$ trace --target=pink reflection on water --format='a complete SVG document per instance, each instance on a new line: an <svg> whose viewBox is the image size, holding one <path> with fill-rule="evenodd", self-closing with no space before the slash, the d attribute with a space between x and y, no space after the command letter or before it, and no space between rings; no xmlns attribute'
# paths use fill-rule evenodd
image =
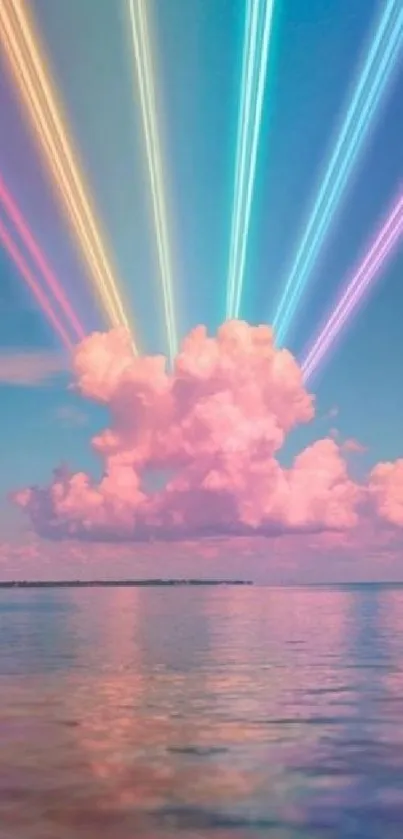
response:
<svg viewBox="0 0 403 839"><path fill-rule="evenodd" d="M293 838L302 826L314 825L319 805L340 819L349 801L368 794L362 779L367 767L358 750L370 735L375 744L370 757L376 770L399 765L397 752L381 750L391 733L384 714L392 696L397 721L403 717L403 708L396 705L402 680L401 594L364 595L341 591L258 589L167 593L123 588L96 594L77 592L64 619L66 637L60 641L61 650L71 651L72 660L49 671L42 654L30 676L23 674L2 681L0 777L0 822L8 839L73 839L117 839L208 836L223 839L235 835L227 823L235 824L237 837L252 839L263 834ZM62 617L56 613L42 628L51 633ZM396 793L389 781L382 792L383 800L391 800ZM371 717L374 706L383 722L374 727Z"/></svg>

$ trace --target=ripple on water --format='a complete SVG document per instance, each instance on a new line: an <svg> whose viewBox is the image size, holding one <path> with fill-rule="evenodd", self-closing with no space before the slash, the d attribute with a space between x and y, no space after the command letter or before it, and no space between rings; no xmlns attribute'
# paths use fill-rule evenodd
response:
<svg viewBox="0 0 403 839"><path fill-rule="evenodd" d="M246 592L118 590L57 593L54 604L40 602L34 592L0 594L0 839L161 839L165 837L231 839L402 839L403 809L403 590L284 591L255 588Z"/></svg>

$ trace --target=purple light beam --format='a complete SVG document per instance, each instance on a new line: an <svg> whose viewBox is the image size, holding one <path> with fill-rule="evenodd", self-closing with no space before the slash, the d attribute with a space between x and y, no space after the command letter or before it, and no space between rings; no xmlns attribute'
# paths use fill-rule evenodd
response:
<svg viewBox="0 0 403 839"><path fill-rule="evenodd" d="M403 234L403 192L400 192L386 221L372 243L360 266L345 287L337 303L304 359L301 365L305 384L310 379L326 356L346 325L352 314L379 274L381 269L392 255Z"/></svg>

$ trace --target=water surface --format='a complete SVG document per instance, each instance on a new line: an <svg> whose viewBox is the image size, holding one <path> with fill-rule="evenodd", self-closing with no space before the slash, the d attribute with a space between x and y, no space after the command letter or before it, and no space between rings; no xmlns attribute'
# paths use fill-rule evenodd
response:
<svg viewBox="0 0 403 839"><path fill-rule="evenodd" d="M162 837L229 839L403 839L403 590L371 587L338 590L246 588L111 589L0 591L0 839L155 839Z"/></svg>

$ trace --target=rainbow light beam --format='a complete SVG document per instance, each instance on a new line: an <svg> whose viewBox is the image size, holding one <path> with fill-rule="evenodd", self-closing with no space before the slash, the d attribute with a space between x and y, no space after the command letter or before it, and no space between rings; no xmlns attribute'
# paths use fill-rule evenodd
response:
<svg viewBox="0 0 403 839"><path fill-rule="evenodd" d="M350 175L364 144L374 117L391 77L403 40L403 6L401 0L389 0L385 5L345 117L303 237L278 307L272 322L277 336L277 342L280 346L286 337L296 310L300 298L307 285L309 278L346 187Z"/></svg>
<svg viewBox="0 0 403 839"><path fill-rule="evenodd" d="M52 305L43 291L39 283L18 247L13 240L9 232L0 218L0 242L2 246L16 266L20 274L27 284L42 310L45 316L52 325L59 336L62 342L70 353L73 349L73 343L64 326L55 312Z"/></svg>
<svg viewBox="0 0 403 839"><path fill-rule="evenodd" d="M163 172L163 161L160 143L160 132L158 124L158 117L153 65L151 54L151 44L147 14L146 0L127 0L128 17L130 22L131 50L134 60L139 91L145 143L145 148L149 174L159 267L162 290L165 325L170 359L173 360L178 350L178 339L175 314L172 263L168 232L168 217Z"/></svg>
<svg viewBox="0 0 403 839"><path fill-rule="evenodd" d="M227 286L226 319L239 318L243 287L245 265L258 151L270 40L272 31L274 0L247 0L241 83L241 91L235 168L233 210L231 226L229 262Z"/></svg>
<svg viewBox="0 0 403 839"><path fill-rule="evenodd" d="M76 339L81 340L85 337L85 331L78 317L74 311L61 285L48 263L43 253L35 239L14 199L6 186L6 185L0 173L0 204L4 209L18 234L26 250L30 255L38 270L45 281L50 292L60 306L75 335Z"/></svg>
<svg viewBox="0 0 403 839"><path fill-rule="evenodd" d="M53 177L53 182L72 231L80 248L98 296L110 323L115 326L123 326L131 332L129 322L111 263L104 246L100 223L97 219L74 146L68 130L62 107L53 84L40 40L26 3L22 0L0 0L0 27L1 43L17 88L20 94L44 159Z"/></svg>
<svg viewBox="0 0 403 839"><path fill-rule="evenodd" d="M403 234L403 192L401 192L389 216L369 248L367 254L358 269L344 289L337 304L317 337L314 341L302 364L304 382L307 383L327 356L340 334L347 324L354 311L370 289L374 281L391 257Z"/></svg>

